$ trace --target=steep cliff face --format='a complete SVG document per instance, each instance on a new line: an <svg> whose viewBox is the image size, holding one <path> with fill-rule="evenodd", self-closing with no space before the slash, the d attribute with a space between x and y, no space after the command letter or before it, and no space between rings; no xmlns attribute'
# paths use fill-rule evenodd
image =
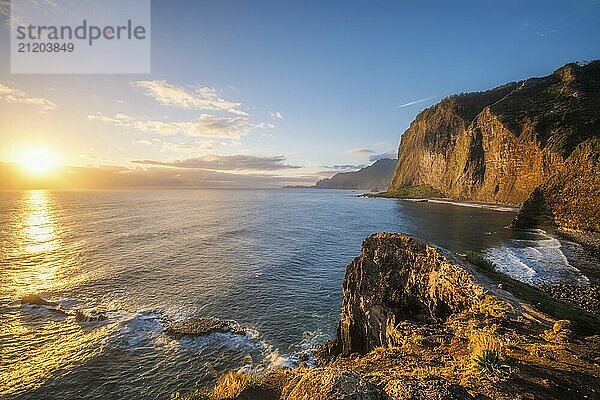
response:
<svg viewBox="0 0 600 400"><path fill-rule="evenodd" d="M406 320L430 323L444 321L449 315L470 309L485 296L482 287L467 270L456 263L452 263L436 249L415 240L408 235L379 233L369 237L364 241L361 254L348 266L343 286L343 301L337 341L338 347L343 354L358 353L364 354L379 346L394 346L394 329L401 321Z"/></svg>
<svg viewBox="0 0 600 400"><path fill-rule="evenodd" d="M370 190L375 189L383 191L387 189L389 185L396 166L396 160L387 158L378 160L371 165L354 172L346 172L335 174L332 178L320 180L316 184L316 188L323 189L357 189Z"/></svg>
<svg viewBox="0 0 600 400"><path fill-rule="evenodd" d="M586 141L579 145L567 159L564 168L552 176L543 184L535 189L529 198L525 201L513 223L517 227L556 225L564 228L596 232L600 232L600 138L595 138Z"/></svg>
<svg viewBox="0 0 600 400"><path fill-rule="evenodd" d="M534 189L565 168L565 161L580 143L600 135L600 60L585 65L569 64L559 69L549 76L506 85L486 92L453 96L422 112L403 135L399 149L399 160L390 186L391 190L418 185L430 185L447 196L458 199L514 204L522 204Z"/></svg>

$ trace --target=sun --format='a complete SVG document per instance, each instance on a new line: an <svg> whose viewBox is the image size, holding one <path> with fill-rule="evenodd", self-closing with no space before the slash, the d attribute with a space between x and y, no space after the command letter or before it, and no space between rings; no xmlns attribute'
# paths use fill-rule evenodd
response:
<svg viewBox="0 0 600 400"><path fill-rule="evenodd" d="M45 174L51 172L58 164L58 158L56 154L48 148L40 147L36 147L32 148L28 148L22 152L19 158L19 162L26 171L33 174Z"/></svg>

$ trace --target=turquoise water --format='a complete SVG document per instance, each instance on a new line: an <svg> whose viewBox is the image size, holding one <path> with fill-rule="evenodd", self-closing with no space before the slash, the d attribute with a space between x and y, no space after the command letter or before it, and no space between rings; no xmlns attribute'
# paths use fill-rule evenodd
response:
<svg viewBox="0 0 600 400"><path fill-rule="evenodd" d="M297 355L334 336L341 303L341 287L346 265L359 254L362 239L377 231L404 232L454 251L482 250L503 268L524 280L547 279L584 279L560 257L560 243L544 233L527 233L506 229L515 213L452 205L363 198L350 191L285 189L273 190L201 190L177 189L62 192L30 191L0 193L0 368L0 395L10 399L103 398L167 398L173 391L193 389L195 383L209 384L223 371L234 368L293 364ZM193 316L210 316L233 320L247 328L247 335L216 334L206 337L175 340L163 334L164 318L183 318ZM46 309L20 305L21 296L39 292L45 299L58 302L63 309L105 309L109 320L99 323L78 323L73 317Z"/></svg>

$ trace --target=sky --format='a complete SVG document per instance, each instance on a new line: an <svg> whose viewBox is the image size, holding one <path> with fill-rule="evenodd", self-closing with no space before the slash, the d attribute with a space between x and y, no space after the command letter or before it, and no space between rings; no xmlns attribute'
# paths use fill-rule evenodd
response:
<svg viewBox="0 0 600 400"><path fill-rule="evenodd" d="M382 157L395 157L401 135L420 111L455 93L485 90L507 82L546 75L568 62L600 59L600 1L332 1L213 1L153 0L152 5L151 47L151 74L18 75L10 73L9 34L4 14L0 33L0 163L15 163L26 148L41 147L55 151L64 169L104 173L108 187L115 172L137 177L137 184L149 185L236 186L280 186L284 184L309 184L340 171L357 169ZM5 12L7 1L0 0Z"/></svg>

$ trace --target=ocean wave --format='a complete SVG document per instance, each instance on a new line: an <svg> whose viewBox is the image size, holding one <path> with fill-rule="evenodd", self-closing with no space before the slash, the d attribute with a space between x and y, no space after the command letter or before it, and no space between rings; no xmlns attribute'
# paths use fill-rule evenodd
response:
<svg viewBox="0 0 600 400"><path fill-rule="evenodd" d="M543 230L538 229L529 231L532 237L527 239L512 239L507 244L491 248L484 251L485 257L495 265L497 270L507 274L518 280L534 285L564 282L579 284L588 284L590 280L576 268L571 265L562 250L562 244L558 239L549 235Z"/></svg>

